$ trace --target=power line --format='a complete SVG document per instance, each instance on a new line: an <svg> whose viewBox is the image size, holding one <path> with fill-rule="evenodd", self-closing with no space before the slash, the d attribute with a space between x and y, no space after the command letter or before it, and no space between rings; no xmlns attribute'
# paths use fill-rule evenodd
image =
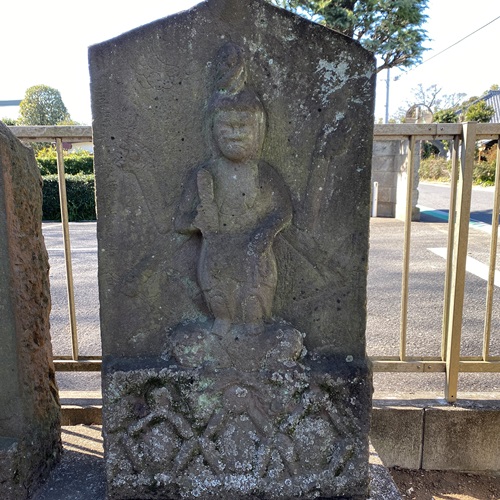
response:
<svg viewBox="0 0 500 500"><path fill-rule="evenodd" d="M474 31L470 33L456 42L437 53L428 59L406 70L399 69L403 73L392 78L396 81L405 76L412 71L418 68L427 62L437 57L452 48L481 30L499 19L500 19L500 16L498 16L487 23Z"/></svg>
<svg viewBox="0 0 500 500"><path fill-rule="evenodd" d="M433 59L447 51L481 30L487 26L491 24L497 20L500 19L500 15L484 25L472 32L456 42L444 49L439 52L428 59L427 59L415 67L415 68L420 66Z"/></svg>

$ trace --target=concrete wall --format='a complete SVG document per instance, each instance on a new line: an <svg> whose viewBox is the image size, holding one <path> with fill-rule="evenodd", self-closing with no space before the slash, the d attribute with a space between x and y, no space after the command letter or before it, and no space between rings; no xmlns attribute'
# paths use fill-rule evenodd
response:
<svg viewBox="0 0 500 500"><path fill-rule="evenodd" d="M387 217L396 218L404 220L405 216L406 185L407 179L406 173L407 167L408 141L395 140L391 141L375 141L373 145L372 168L372 190L374 181L379 183L377 212L379 217ZM418 200L418 178L419 157L416 158L413 197L413 203L412 220L419 220L419 212L416 207Z"/></svg>
<svg viewBox="0 0 500 500"><path fill-rule="evenodd" d="M452 406L438 400L427 399L420 401L406 401L376 400L374 404L370 437L373 445L386 467L396 466L409 469L476 471L500 471L500 400L463 400Z"/></svg>

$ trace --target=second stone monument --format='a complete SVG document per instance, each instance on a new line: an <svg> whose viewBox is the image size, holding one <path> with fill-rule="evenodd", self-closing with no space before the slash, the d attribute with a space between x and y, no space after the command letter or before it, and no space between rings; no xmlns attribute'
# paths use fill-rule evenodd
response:
<svg viewBox="0 0 500 500"><path fill-rule="evenodd" d="M364 341L374 74L374 59L354 41L258 0L210 0L186 12L156 22L90 49L98 212L99 271L104 366L103 387L105 454L109 498L365 498L368 494L368 435L372 387Z"/></svg>

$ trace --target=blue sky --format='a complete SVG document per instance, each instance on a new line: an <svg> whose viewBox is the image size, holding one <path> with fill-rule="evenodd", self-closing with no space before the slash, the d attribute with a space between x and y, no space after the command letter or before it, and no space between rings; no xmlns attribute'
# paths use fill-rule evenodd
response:
<svg viewBox="0 0 500 500"><path fill-rule="evenodd" d="M38 84L45 84L59 89L73 119L86 124L91 123L87 49L89 45L109 39L133 28L198 4L198 0L148 0L132 3L115 0L86 0L83 4L64 0L27 0L3 4L0 19L0 45L2 49L2 76L0 80L0 100L21 99L28 87ZM493 84L500 84L500 72L497 61L500 44L500 19L443 54L406 73L396 70L391 71L389 112L393 113L411 97L411 90L421 83L426 87L436 83L444 94L463 92L469 96L479 95ZM500 15L500 0L429 0L427 28L431 39L426 45L431 49L423 56L425 60ZM376 118L383 117L385 112L386 72L382 72L378 79ZM0 116L17 117L17 108L0 108Z"/></svg>

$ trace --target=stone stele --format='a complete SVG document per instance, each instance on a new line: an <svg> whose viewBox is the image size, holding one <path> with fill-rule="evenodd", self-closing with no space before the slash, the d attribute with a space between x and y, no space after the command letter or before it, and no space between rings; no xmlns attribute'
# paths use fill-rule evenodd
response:
<svg viewBox="0 0 500 500"><path fill-rule="evenodd" d="M350 39L259 0L209 0L185 12L158 21L90 48L90 60L98 215L99 275L103 353L103 398L105 457L109 499L189 498L250 499L366 498L368 494L368 435L371 400L371 376L365 352L366 283L375 66L372 55Z"/></svg>
<svg viewBox="0 0 500 500"><path fill-rule="evenodd" d="M28 499L58 460L61 449L60 428L60 409L53 362L49 328L50 301L48 256L45 247L41 229L42 211L42 180L32 150L21 144L4 124L0 123L0 359L0 498L10 500Z"/></svg>

